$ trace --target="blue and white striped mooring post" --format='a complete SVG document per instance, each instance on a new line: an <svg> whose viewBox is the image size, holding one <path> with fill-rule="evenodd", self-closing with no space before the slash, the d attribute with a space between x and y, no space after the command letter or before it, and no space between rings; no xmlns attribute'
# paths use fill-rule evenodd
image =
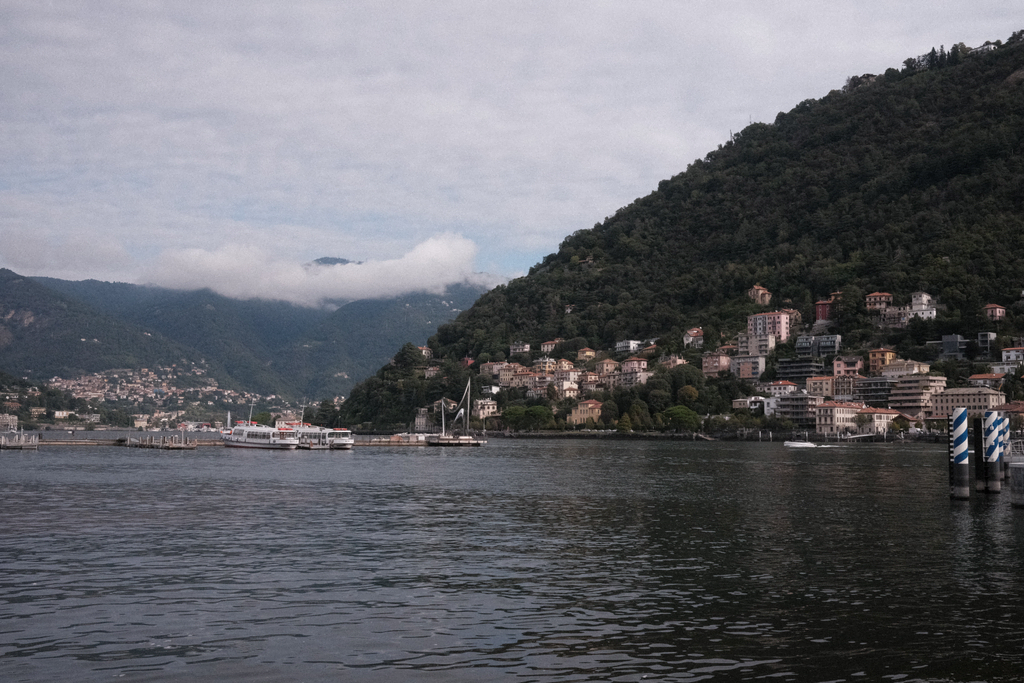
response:
<svg viewBox="0 0 1024 683"><path fill-rule="evenodd" d="M972 418L973 430L974 468L975 466L975 491L982 492L986 491L985 456L983 419L978 417Z"/></svg>
<svg viewBox="0 0 1024 683"><path fill-rule="evenodd" d="M1001 493L1002 476L1000 458L999 425L998 411L986 411L984 415L984 441L986 472L986 493Z"/></svg>
<svg viewBox="0 0 1024 683"><path fill-rule="evenodd" d="M965 408L957 408L949 418L949 466L950 494L953 499L970 499L970 476L968 438L967 412Z"/></svg>
<svg viewBox="0 0 1024 683"><path fill-rule="evenodd" d="M1001 419L1000 444L1000 450L1001 472L1004 480L1008 479L1009 475L1009 466L1008 457L1010 449L1010 421L1009 417L1004 415Z"/></svg>

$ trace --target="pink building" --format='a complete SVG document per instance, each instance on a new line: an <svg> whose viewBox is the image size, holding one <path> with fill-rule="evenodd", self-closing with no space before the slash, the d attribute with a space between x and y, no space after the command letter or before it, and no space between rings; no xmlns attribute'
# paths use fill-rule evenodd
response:
<svg viewBox="0 0 1024 683"><path fill-rule="evenodd" d="M637 357L630 357L622 362L620 369L621 372L637 372L646 370L648 361L646 359Z"/></svg>
<svg viewBox="0 0 1024 683"><path fill-rule="evenodd" d="M1006 311L1005 307L995 304L988 304L983 309L985 314L990 320L995 321L1002 320L1005 316Z"/></svg>
<svg viewBox="0 0 1024 683"><path fill-rule="evenodd" d="M852 356L836 357L833 362L833 376L855 375L859 375L864 368L864 362L862 357Z"/></svg>
<svg viewBox="0 0 1024 683"><path fill-rule="evenodd" d="M748 335L774 335L779 342L784 342L790 337L791 317L788 312L778 311L767 313L761 313L748 316Z"/></svg>
<svg viewBox="0 0 1024 683"><path fill-rule="evenodd" d="M715 352L711 352L702 356L702 372L709 377L717 377L719 372L726 372L730 370L731 357L727 354Z"/></svg>

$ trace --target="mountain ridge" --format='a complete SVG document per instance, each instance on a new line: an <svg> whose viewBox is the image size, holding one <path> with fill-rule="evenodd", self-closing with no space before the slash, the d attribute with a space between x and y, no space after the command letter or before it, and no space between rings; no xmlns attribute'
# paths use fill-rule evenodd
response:
<svg viewBox="0 0 1024 683"><path fill-rule="evenodd" d="M209 367L210 374L227 387L265 394L282 394L290 397L343 395L390 357L390 350L409 340L423 345L439 324L471 304L484 288L466 284L451 285L443 296L415 293L389 299L353 301L335 307L307 308L285 302L231 299L207 289L183 290L93 280L69 281L43 277L26 277L7 270L0 272L0 357L4 370L15 375L30 374L34 380L96 372L122 367L131 368L186 362ZM72 341L87 335L104 341L103 347L84 354ZM131 344L134 354L118 349L118 339Z"/></svg>

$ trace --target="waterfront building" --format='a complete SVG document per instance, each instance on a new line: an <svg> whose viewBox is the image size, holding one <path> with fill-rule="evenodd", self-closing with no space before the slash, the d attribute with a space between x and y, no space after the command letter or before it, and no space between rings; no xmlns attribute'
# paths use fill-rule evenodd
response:
<svg viewBox="0 0 1024 683"><path fill-rule="evenodd" d="M946 388L947 379L943 376L922 374L900 376L895 386L891 389L889 397L889 408L897 410L915 420L931 419L933 415L933 402L934 396L943 392Z"/></svg>
<svg viewBox="0 0 1024 683"><path fill-rule="evenodd" d="M971 417L982 417L985 411L991 410L1007 401L1004 393L985 387L970 387L968 388L959 388L947 389L933 397L933 418L938 419L948 418L956 408L965 408Z"/></svg>
<svg viewBox="0 0 1024 683"><path fill-rule="evenodd" d="M503 387L510 387L515 376L526 369L525 367L518 363L507 363L499 369L498 375L499 385Z"/></svg>
<svg viewBox="0 0 1024 683"><path fill-rule="evenodd" d="M835 436L857 432L856 417L857 413L864 408L863 404L833 401L826 401L815 407L815 430L817 434L828 436Z"/></svg>
<svg viewBox="0 0 1024 683"><path fill-rule="evenodd" d="M795 383L783 380L777 380L768 385L767 390L773 397L777 397L796 392L799 388Z"/></svg>
<svg viewBox="0 0 1024 683"><path fill-rule="evenodd" d="M552 357L544 356L534 361L531 368L534 372L545 374L551 374L555 372L557 365L557 363Z"/></svg>
<svg viewBox="0 0 1024 683"><path fill-rule="evenodd" d="M1004 373L978 373L968 377L968 383L972 386L983 386L998 390L1002 385L1005 375Z"/></svg>
<svg viewBox="0 0 1024 683"><path fill-rule="evenodd" d="M476 399L473 404L473 416L479 419L486 419L487 417L498 416L499 414L496 400L490 399Z"/></svg>
<svg viewBox="0 0 1024 683"><path fill-rule="evenodd" d="M796 391L779 396L775 413L778 417L790 420L798 429L815 429L816 423L815 408L823 402L823 397L810 395L803 391Z"/></svg>
<svg viewBox="0 0 1024 683"><path fill-rule="evenodd" d="M797 337L795 344L795 350L798 357L818 357L835 355L839 351L841 344L841 335L801 335Z"/></svg>
<svg viewBox="0 0 1024 683"><path fill-rule="evenodd" d="M858 433L880 435L889 431L893 420L901 416L899 411L886 408L866 407L857 412L857 416L865 416L869 418L868 422L858 428Z"/></svg>
<svg viewBox="0 0 1024 683"><path fill-rule="evenodd" d="M1010 347L1002 350L1002 361L1005 363L1024 363L1024 347Z"/></svg>
<svg viewBox="0 0 1024 683"><path fill-rule="evenodd" d="M602 402L595 400L585 400L577 404L571 411L567 421L570 425L577 425L586 424L588 419L592 419L595 423L599 421L601 416Z"/></svg>
<svg viewBox="0 0 1024 683"><path fill-rule="evenodd" d="M498 378L502 368L509 364L506 362L491 361L480 365L480 375L485 377Z"/></svg>

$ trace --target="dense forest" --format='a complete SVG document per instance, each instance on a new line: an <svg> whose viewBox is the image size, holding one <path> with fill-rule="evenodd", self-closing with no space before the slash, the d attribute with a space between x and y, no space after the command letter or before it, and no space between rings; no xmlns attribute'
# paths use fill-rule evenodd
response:
<svg viewBox="0 0 1024 683"><path fill-rule="evenodd" d="M711 348L744 330L747 314L764 310L744 295L756 283L775 293L771 305L794 308L812 322L815 301L842 290L842 308L831 331L843 334L846 345L890 344L908 358L935 353L925 342L953 332L972 337L987 326L981 307L991 302L1008 308L1000 335L1024 332L1024 191L1024 30L1001 42L971 50L962 45L937 49L878 75L852 76L843 87L778 115L773 123L754 123L653 191L591 228L575 232L525 276L488 292L429 340L435 358L446 359L445 374L455 377L460 359L505 359L511 342L565 339L560 353L583 347L606 350L622 339L657 339L661 351L681 351L683 332L700 325ZM415 406L438 396L399 363L385 368L354 391L337 419L409 421ZM917 321L906 330L882 333L873 327L864 306L864 295L878 290L893 293L896 305L907 303L911 292L926 291L939 299L942 313L937 320ZM655 386L633 391L621 404L680 405L679 392L687 379L657 376ZM718 386L711 380L697 409L710 411L743 388Z"/></svg>

